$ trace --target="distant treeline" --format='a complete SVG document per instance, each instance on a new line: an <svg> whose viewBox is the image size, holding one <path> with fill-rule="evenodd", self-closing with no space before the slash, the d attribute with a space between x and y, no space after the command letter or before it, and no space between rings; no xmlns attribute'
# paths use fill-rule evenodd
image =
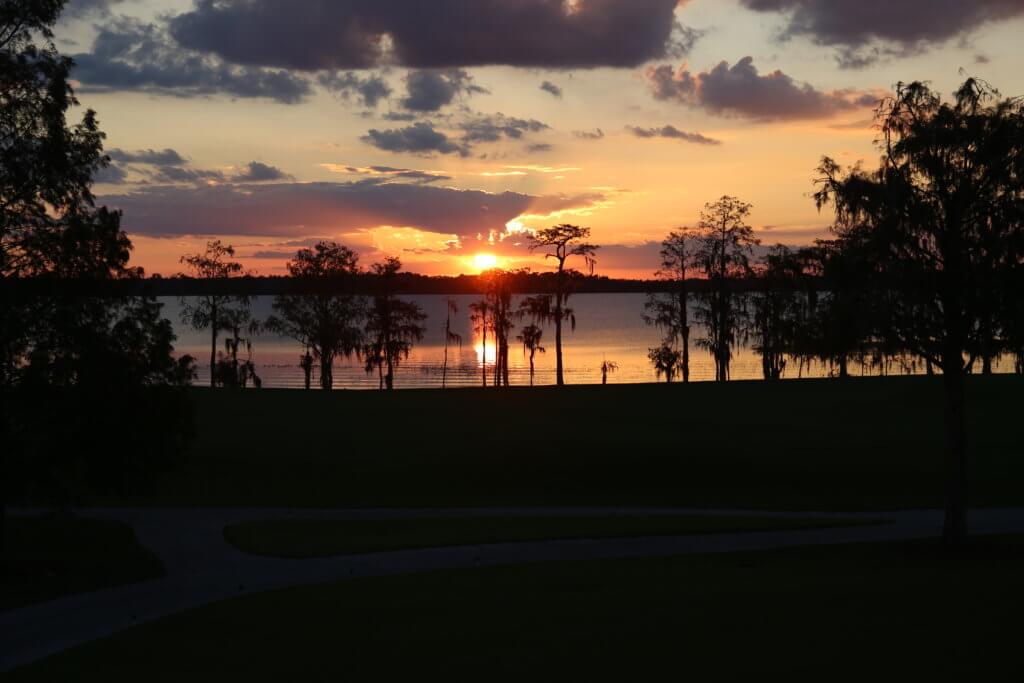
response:
<svg viewBox="0 0 1024 683"><path fill-rule="evenodd" d="M323 292L327 289L341 293L369 295L378 290L377 276L367 272L342 278L308 279L285 276L248 276L216 279L181 276L97 280L42 278L4 279L1 286L20 293L116 296L190 296L213 295L238 296L271 296ZM405 295L484 295L489 290L486 278L478 275L432 276L404 272L397 275L397 293ZM590 276L577 273L571 279L572 291L576 293L644 293L673 291L677 284L660 280L615 279L602 276ZM518 294L538 294L554 291L557 273L531 273L513 272L506 275L511 279L513 291ZM731 284L738 291L754 291L758 285L757 278L745 278ZM704 291L709 283L704 279L688 280L688 290L694 292Z"/></svg>

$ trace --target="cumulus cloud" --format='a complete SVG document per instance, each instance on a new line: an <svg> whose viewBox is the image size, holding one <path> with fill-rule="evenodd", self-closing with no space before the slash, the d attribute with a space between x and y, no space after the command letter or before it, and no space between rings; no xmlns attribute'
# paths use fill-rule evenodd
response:
<svg viewBox="0 0 1024 683"><path fill-rule="evenodd" d="M450 104L460 95L487 94L488 90L475 84L471 75L463 69L449 69L447 70L419 70L410 72L405 79L407 93L400 104L406 109L418 112L435 112Z"/></svg>
<svg viewBox="0 0 1024 683"><path fill-rule="evenodd" d="M827 118L840 113L872 106L878 99L878 94L854 90L822 91L807 83L801 83L779 70L761 76L750 57L745 57L732 66L723 61L709 71L693 73L685 64L675 71L670 65L649 66L644 74L655 99L673 101L721 115L742 117L761 121L815 119Z"/></svg>
<svg viewBox="0 0 1024 683"><path fill-rule="evenodd" d="M231 179L237 182L267 182L291 179L294 177L284 172L279 168L256 161L252 161L241 169L241 171Z"/></svg>
<svg viewBox="0 0 1024 683"><path fill-rule="evenodd" d="M392 93L391 87L383 77L377 74L373 74L362 77L352 72L339 72L333 71L318 75L317 81L320 85L343 100L350 100L354 95L365 107L375 108L381 100L386 100Z"/></svg>
<svg viewBox="0 0 1024 683"><path fill-rule="evenodd" d="M216 55L236 64L306 70L363 69L390 62L413 68L442 68L495 65L559 68L634 67L654 59L667 57L681 46L687 47L673 13L681 0L579 0L569 3L558 0L434 0L425 3L402 0L306 0L298 12L293 0L198 0L192 10L170 19L170 32L185 47Z"/></svg>
<svg viewBox="0 0 1024 683"><path fill-rule="evenodd" d="M100 27L91 52L73 55L76 66L71 75L83 84L83 91L109 91L126 90L158 93L184 97L205 96L220 93L241 98L265 98L288 104L300 102L313 91L307 80L283 70L230 65L204 54L182 49L159 26L121 17Z"/></svg>
<svg viewBox="0 0 1024 683"><path fill-rule="evenodd" d="M436 130L431 124L424 122L418 122L410 126L402 128L385 130L371 129L366 135L361 138L364 142L384 151L400 153L409 153L426 156L434 154L457 154L461 156L466 156L470 153L467 146L454 141L444 133Z"/></svg>
<svg viewBox="0 0 1024 683"><path fill-rule="evenodd" d="M705 145L722 145L721 141L709 138L699 133L694 133L682 131L671 125L667 125L659 128L644 128L633 126L625 127L636 136L643 138L665 138L676 139L691 143Z"/></svg>
<svg viewBox="0 0 1024 683"><path fill-rule="evenodd" d="M124 210L123 227L132 234L156 236L201 235L247 235L297 237L319 234L334 234L341 230L370 229L381 226L411 227L434 232L464 236L504 230L506 223L524 214L542 216L592 207L605 198L599 193L565 196L534 196L510 192L494 194L476 190L463 190L418 184L381 182L375 178L345 183L296 183L199 186L195 188L175 186L147 186L130 193L100 196L102 204Z"/></svg>
<svg viewBox="0 0 1024 683"><path fill-rule="evenodd" d="M1024 3L1019 0L902 0L896 3L889 0L740 0L746 7L757 12L778 13L784 17L783 37L804 36L819 44L840 47L839 64L849 67L864 67L887 55L914 53L956 37L966 35L987 24L1010 18L1024 15Z"/></svg>
<svg viewBox="0 0 1024 683"><path fill-rule="evenodd" d="M93 181L98 184L108 184L115 185L124 184L127 180L127 172L122 168L116 164L111 164L98 170L93 176Z"/></svg>
<svg viewBox="0 0 1024 683"><path fill-rule="evenodd" d="M548 93L557 98L562 98L563 94L562 88L555 84L549 81L544 81L540 86L541 90Z"/></svg>

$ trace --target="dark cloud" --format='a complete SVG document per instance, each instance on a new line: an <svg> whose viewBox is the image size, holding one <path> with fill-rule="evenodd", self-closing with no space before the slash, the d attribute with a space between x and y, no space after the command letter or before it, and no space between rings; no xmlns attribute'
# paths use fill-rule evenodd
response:
<svg viewBox="0 0 1024 683"><path fill-rule="evenodd" d="M531 153L544 153L549 152L554 150L554 146L549 143L534 143L527 146L527 151Z"/></svg>
<svg viewBox="0 0 1024 683"><path fill-rule="evenodd" d="M256 161L253 161L248 164L235 176L231 179L237 182L267 182L293 179L293 177L276 167Z"/></svg>
<svg viewBox="0 0 1024 683"><path fill-rule="evenodd" d="M94 172L93 179L94 183L115 185L124 184L127 179L127 172L116 164L111 164Z"/></svg>
<svg viewBox="0 0 1024 683"><path fill-rule="evenodd" d="M144 187L132 193L102 196L100 200L103 204L124 210L123 226L129 233L159 236L194 235L248 235L297 237L387 226L417 228L435 232L465 236L503 230L506 223L524 214L546 216L559 211L590 207L605 198L598 193L573 196L534 196L510 192L495 194L474 190L462 190L425 185L362 180L348 183L290 183L257 185L161 186Z"/></svg>
<svg viewBox="0 0 1024 683"><path fill-rule="evenodd" d="M877 99L876 94L853 90L820 91L809 84L798 82L779 70L764 75L760 75L751 57L745 57L730 67L725 60L709 71L693 73L685 65L674 71L670 65L650 66L644 74L656 99L678 102L717 114L743 117L761 121L815 119L827 118L842 113L874 105Z"/></svg>
<svg viewBox="0 0 1024 683"><path fill-rule="evenodd" d="M431 124L423 122L419 122L404 128L383 130L371 129L366 135L361 138L364 142L384 151L415 154L419 155L444 154L457 154L461 156L466 156L470 153L467 146L454 141L442 132L435 130Z"/></svg>
<svg viewBox="0 0 1024 683"><path fill-rule="evenodd" d="M148 164L160 166L184 166L189 162L175 150L170 148L159 150L148 149L132 151L128 151L117 148L113 148L106 153L114 161L122 163L133 163Z"/></svg>
<svg viewBox="0 0 1024 683"><path fill-rule="evenodd" d="M559 68L634 67L686 47L686 32L680 30L673 14L680 0L582 0L571 4L558 0L433 0L424 3L405 0L305 0L300 11L293 0L197 0L193 10L170 19L170 32L183 46L209 53L238 64L308 70L364 69L388 62L414 68L443 68L494 65Z"/></svg>
<svg viewBox="0 0 1024 683"><path fill-rule="evenodd" d="M573 135L578 138L585 140L598 140L602 139L606 136L601 128L597 128L592 131L573 131Z"/></svg>
<svg viewBox="0 0 1024 683"><path fill-rule="evenodd" d="M682 131L671 125L667 125L660 128L644 128L633 126L625 127L637 137L646 138L665 138L676 139L691 143L705 145L722 145L721 141L709 138L699 133L694 133Z"/></svg>
<svg viewBox="0 0 1024 683"><path fill-rule="evenodd" d="M154 183L194 183L213 182L220 183L226 180L225 176L222 171L214 170L185 168L176 166L155 167L155 170L145 172Z"/></svg>
<svg viewBox="0 0 1024 683"><path fill-rule="evenodd" d="M500 113L492 115L480 115L463 122L459 126L464 134L463 139L466 143L489 142L496 142L503 138L520 139L526 134L540 132L549 128L546 124L534 119L524 119L506 116Z"/></svg>
<svg viewBox="0 0 1024 683"><path fill-rule="evenodd" d="M99 28L92 52L73 55L76 66L72 73L73 77L82 83L84 91L113 91L128 90L190 97L222 94L242 98L265 98L288 104L300 102L313 91L309 82L303 78L281 70L233 66L197 52L182 49L157 26L122 17Z"/></svg>
<svg viewBox="0 0 1024 683"><path fill-rule="evenodd" d="M374 74L362 77L352 72L331 72L318 75L317 82L329 91L346 101L356 96L365 107L375 108L379 102L388 98L392 92L390 85L380 75Z"/></svg>
<svg viewBox="0 0 1024 683"><path fill-rule="evenodd" d="M987 24L1024 14L1024 2L1018 0L850 0L740 0L746 7L758 12L781 13L786 22L782 37L805 36L819 44L839 47L840 64L847 67L864 67L885 56L914 53L958 36L964 36Z"/></svg>
<svg viewBox="0 0 1024 683"><path fill-rule="evenodd" d="M545 81L540 85L540 89L552 95L557 98L563 98L563 92L561 88L553 83L549 81Z"/></svg>
<svg viewBox="0 0 1024 683"><path fill-rule="evenodd" d="M475 84L471 75L462 69L449 69L447 70L419 70L410 72L405 79L407 94L401 103L404 108L418 112L435 112L450 104L458 97L463 95L486 94L488 90Z"/></svg>

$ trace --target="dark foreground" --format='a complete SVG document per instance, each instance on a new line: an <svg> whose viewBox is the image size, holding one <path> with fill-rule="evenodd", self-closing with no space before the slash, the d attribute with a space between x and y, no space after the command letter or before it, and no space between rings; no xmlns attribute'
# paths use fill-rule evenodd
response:
<svg viewBox="0 0 1024 683"><path fill-rule="evenodd" d="M328 681L440 675L453 680L615 679L770 680L876 680L983 681L1019 680L1019 615L1024 603L1024 538L990 538L952 556L937 542L870 544L680 558L578 562L442 572L282 590L223 602L163 620L64 653L7 676L7 681L180 681L185 680Z"/></svg>
<svg viewBox="0 0 1024 683"><path fill-rule="evenodd" d="M369 392L229 391L194 390L198 436L187 459L162 478L155 493L122 503L167 505L313 507L583 505L622 505L854 510L942 507L944 434L941 378L894 377L865 379L675 385L589 386L532 389ZM1024 505L1024 433L1019 424L1024 388L1022 376L972 377L969 383L969 432L971 440L971 503L976 506Z"/></svg>

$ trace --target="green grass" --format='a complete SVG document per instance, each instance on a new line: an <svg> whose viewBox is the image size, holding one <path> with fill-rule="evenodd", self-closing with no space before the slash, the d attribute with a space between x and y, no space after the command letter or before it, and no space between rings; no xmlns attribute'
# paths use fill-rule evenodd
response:
<svg viewBox="0 0 1024 683"><path fill-rule="evenodd" d="M198 437L182 466L161 479L156 496L105 502L166 505L345 507L362 506L629 505L854 510L941 506L943 493L944 429L941 378L894 377L858 379L656 385L398 391L391 393L340 391L194 391ZM1024 430L1018 429L1024 378L1011 376L976 377L968 383L973 505L1024 505Z"/></svg>
<svg viewBox="0 0 1024 683"><path fill-rule="evenodd" d="M417 548L560 539L690 535L695 534L825 528L872 524L878 521L846 518L806 518L715 516L617 516L613 517L528 517L406 518L375 520L330 520L280 519L249 522L227 526L224 531L225 539L238 549L251 554L290 558L319 558L350 554Z"/></svg>
<svg viewBox="0 0 1024 683"><path fill-rule="evenodd" d="M165 575L159 560L139 544L132 529L127 525L119 522L69 517L8 517L6 531L7 565L0 574L0 612L73 594L122 585Z"/></svg>
<svg viewBox="0 0 1024 683"><path fill-rule="evenodd" d="M680 679L702 681L765 680L858 681L1019 681L1020 614L1024 605L1024 536L989 539L962 554L950 555L936 542L802 548L767 552L654 559L558 563L361 580L247 596L158 621L67 652L5 677L8 683L62 680L105 682L207 680L286 681L388 680L400 677L493 680Z"/></svg>

